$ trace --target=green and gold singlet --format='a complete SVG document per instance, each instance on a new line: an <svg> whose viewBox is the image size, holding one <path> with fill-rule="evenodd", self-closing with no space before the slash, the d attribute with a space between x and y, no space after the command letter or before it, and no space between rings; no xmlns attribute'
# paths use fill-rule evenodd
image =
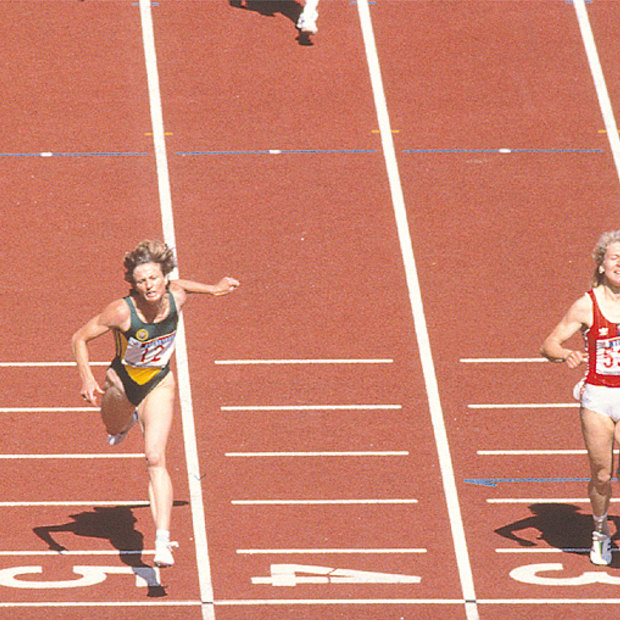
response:
<svg viewBox="0 0 620 620"><path fill-rule="evenodd" d="M174 350L176 333L179 316L173 294L168 290L169 308L168 316L159 323L146 323L139 318L131 295L124 298L130 310L132 323L127 331L115 330L116 356L110 366L115 370L122 382L127 396L131 403L137 406L144 398L170 371L170 360Z"/></svg>

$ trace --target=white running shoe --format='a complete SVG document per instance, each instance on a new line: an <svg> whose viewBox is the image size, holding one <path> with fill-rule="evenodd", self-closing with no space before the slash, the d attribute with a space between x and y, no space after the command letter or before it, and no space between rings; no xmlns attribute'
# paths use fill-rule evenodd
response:
<svg viewBox="0 0 620 620"><path fill-rule="evenodd" d="M306 11L304 10L299 17L297 24L297 28L303 33L308 34L315 34L318 32L318 28L316 22L318 18L318 12L314 11Z"/></svg>
<svg viewBox="0 0 620 620"><path fill-rule="evenodd" d="M611 537L606 534L595 531L592 534L592 545L590 553L590 559L593 564L603 566L610 565L612 560L611 543Z"/></svg>
<svg viewBox="0 0 620 620"><path fill-rule="evenodd" d="M131 429L138 421L137 411L134 411L131 421L127 429L119 434L113 435L108 434L108 444L112 446L120 444L124 440Z"/></svg>
<svg viewBox="0 0 620 620"><path fill-rule="evenodd" d="M172 567L174 564L174 559L172 553L172 547L178 547L178 542L160 542L156 541L155 546L154 564L160 568Z"/></svg>

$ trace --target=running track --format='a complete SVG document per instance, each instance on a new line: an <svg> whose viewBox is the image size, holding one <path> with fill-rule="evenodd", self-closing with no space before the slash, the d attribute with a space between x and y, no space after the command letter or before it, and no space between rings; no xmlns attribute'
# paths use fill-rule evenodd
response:
<svg viewBox="0 0 620 620"><path fill-rule="evenodd" d="M618 227L619 179L614 111L620 107L620 70L616 61L620 11L618 2L515 1L321 0L320 32L311 46L297 44L292 18L296 3L263 2L235 8L225 0L5 0L0 3L0 29L4 44L0 127L5 265L3 276L2 431L0 509L4 526L0 551L0 616L15 618L135 617L244 619L555 618L571 613L594 619L619 602L617 564L602 570L588 563L589 509L585 497L586 464L570 390L577 376L535 359L540 342L571 301L588 286L589 252L600 231ZM186 343L177 353L180 399L169 456L176 494L173 534L180 544L174 570L152 570L152 532L139 432L116 450L108 449L95 411L82 408L68 346L71 333L108 300L125 293L120 259L140 238L163 236L177 248L182 276L213 281L229 273L243 282L239 291L225 299L192 299L185 313ZM112 348L108 340L92 347L101 375Z"/></svg>

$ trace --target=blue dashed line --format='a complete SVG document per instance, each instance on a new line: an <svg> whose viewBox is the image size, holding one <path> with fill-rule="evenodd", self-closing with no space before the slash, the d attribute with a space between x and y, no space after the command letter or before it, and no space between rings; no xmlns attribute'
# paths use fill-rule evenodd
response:
<svg viewBox="0 0 620 620"><path fill-rule="evenodd" d="M494 153L507 154L538 153L603 153L604 149L521 149L501 148L499 149L406 149L402 151L403 153L426 154L436 154L449 153L453 154L466 153Z"/></svg>
<svg viewBox="0 0 620 620"><path fill-rule="evenodd" d="M177 155L185 156L190 155L258 155L305 154L359 154L376 153L376 149L315 149L289 150L271 149L269 150L237 150L215 151L196 151L176 152Z"/></svg>
<svg viewBox="0 0 620 620"><path fill-rule="evenodd" d="M482 486L495 487L501 483L528 482L587 482L589 478L490 478L488 479L465 479L464 482L470 484L474 484Z"/></svg>
<svg viewBox="0 0 620 620"><path fill-rule="evenodd" d="M40 152L34 153L0 153L0 157L79 157L111 157L134 156L145 156L149 153L129 152L63 152L59 153L49 152Z"/></svg>

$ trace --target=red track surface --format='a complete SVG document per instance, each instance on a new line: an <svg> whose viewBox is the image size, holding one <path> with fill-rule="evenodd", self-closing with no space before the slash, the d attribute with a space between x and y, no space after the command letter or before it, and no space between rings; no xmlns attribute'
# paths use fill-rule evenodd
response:
<svg viewBox="0 0 620 620"><path fill-rule="evenodd" d="M151 587L136 587L133 572L155 580L150 552L154 533L148 508L139 432L116 450L107 449L96 411L79 411L77 376L72 367L21 367L13 362L69 362L69 335L107 301L124 294L120 259L140 238L162 235L139 6L129 0L0 1L0 34L6 43L0 123L4 246L11 249L3 277L2 432L2 455L59 455L47 459L1 458L0 618L202 617L214 608L216 620L465 618L465 608L425 384L411 311L357 7L347 0L321 0L320 32L311 47L297 44L293 21L279 10L236 8L224 0L160 0L152 6L178 256L182 275L211 282L228 273L242 281L240 290L226 299L189 301L185 322L209 556L197 558L180 414L168 449L177 502L173 515L177 565ZM613 608L602 601L569 606L565 599L616 599L618 583L523 583L512 570L534 564L562 564L563 570L538 573L545 578L607 574L618 581L617 564L605 570L592 567L583 553L557 551L589 546L589 507L585 502L519 503L487 500L585 497L585 455L483 455L478 451L582 449L574 407L473 408L469 405L568 403L575 377L564 369L537 363L465 363L464 358L534 358L542 339L572 300L588 286L590 248L601 231L617 227L619 185L573 7L562 0L521 2L379 0L370 7L456 484L471 571L480 618L599 617ZM620 70L616 62L620 5L594 0L588 10L614 110L620 107ZM129 571L84 587L15 587L21 583L76 580L75 566L102 566ZM323 567L421 578L417 583L341 583L320 574ZM217 363L228 359L387 359L386 363L245 365ZM247 504L258 500L372 500L400 503L305 505ZM288 586L269 583L272 564L306 566ZM201 613L198 565L210 565L214 598ZM95 344L92 359L108 361L112 342ZM308 456L318 452L396 452L388 455ZM252 453L306 453L306 456L256 456ZM248 410L243 407L291 407L287 410ZM123 458L82 458L119 452ZM21 566L17 584L6 575ZM40 576L25 573L32 565L43 569Z"/></svg>

